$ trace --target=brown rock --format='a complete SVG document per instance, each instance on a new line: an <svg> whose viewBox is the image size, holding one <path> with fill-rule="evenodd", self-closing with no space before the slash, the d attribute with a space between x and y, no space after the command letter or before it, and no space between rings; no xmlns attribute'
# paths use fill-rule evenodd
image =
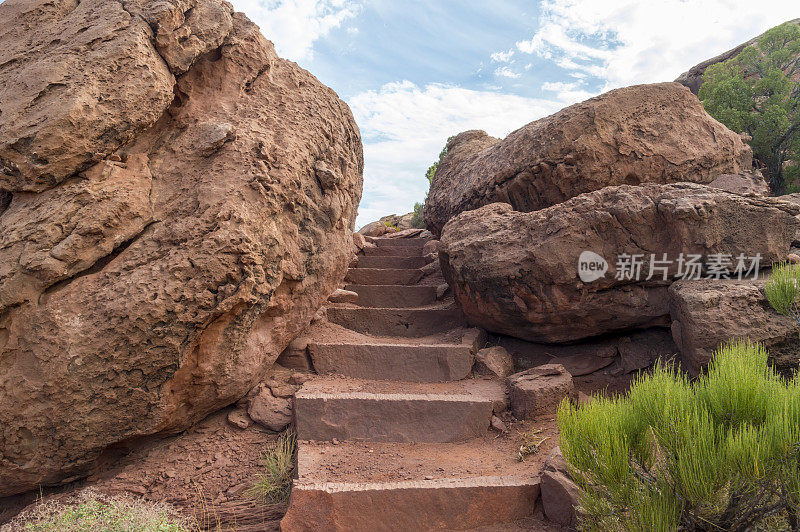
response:
<svg viewBox="0 0 800 532"><path fill-rule="evenodd" d="M790 318L780 315L770 307L763 292L764 281L712 280L678 281L670 287L670 307L672 320L672 335L680 351L684 369L696 375L709 362L715 349L729 340L747 338L755 342L762 342L767 348L776 367L785 374L790 374L797 366L800 359L800 343L798 339L799 326Z"/></svg>
<svg viewBox="0 0 800 532"><path fill-rule="evenodd" d="M449 290L450 286L446 283L443 283L436 286L436 299L439 300L443 299L445 295Z"/></svg>
<svg viewBox="0 0 800 532"><path fill-rule="evenodd" d="M514 364L511 356L503 347L497 346L481 349L475 354L476 362L476 373L483 375L493 375L503 378L507 377L514 372Z"/></svg>
<svg viewBox="0 0 800 532"><path fill-rule="evenodd" d="M359 297L358 293L342 289L337 289L328 297L328 301L335 303L356 303Z"/></svg>
<svg viewBox="0 0 800 532"><path fill-rule="evenodd" d="M504 433L508 431L508 429L505 423L502 419L497 416L493 415L491 419L491 427L495 430Z"/></svg>
<svg viewBox="0 0 800 532"><path fill-rule="evenodd" d="M430 240L425 243L422 249L422 255L425 256L432 254L438 253L439 244L439 240Z"/></svg>
<svg viewBox="0 0 800 532"><path fill-rule="evenodd" d="M769 186L761 173L741 172L737 174L724 174L719 176L709 183L710 187L716 188L739 195L763 197L770 195L770 191Z"/></svg>
<svg viewBox="0 0 800 532"><path fill-rule="evenodd" d="M576 392L571 375L559 364L546 364L509 376L508 380L510 391L510 404L512 412L517 419L527 419L545 415L554 415L560 402L565 398L577 400Z"/></svg>
<svg viewBox="0 0 800 532"><path fill-rule="evenodd" d="M559 447L555 447L551 452L543 467L541 475L541 495L544 514L551 521L565 527L573 528L577 526L577 509L579 502L580 489L571 478L568 467Z"/></svg>
<svg viewBox="0 0 800 532"><path fill-rule="evenodd" d="M787 255L787 260L792 263L796 263L800 262L800 255L799 255L795 253L791 253Z"/></svg>
<svg viewBox="0 0 800 532"><path fill-rule="evenodd" d="M390 230L388 228L383 222L377 221L368 224L361 228L358 232L364 236L377 237L383 236L385 234Z"/></svg>
<svg viewBox="0 0 800 532"><path fill-rule="evenodd" d="M8 0L0 5L0 79L0 99L2 106L0 117L0 189L12 192L40 192L55 186L128 143L136 134L153 125L162 116L174 99L175 79L154 45L151 30L146 21L130 15L120 2L60 0L55 2L40 0Z"/></svg>
<svg viewBox="0 0 800 532"><path fill-rule="evenodd" d="M356 232L357 233L353 233L353 242L355 247L357 251L363 251L367 246L367 242L364 235L360 233Z"/></svg>
<svg viewBox="0 0 800 532"><path fill-rule="evenodd" d="M695 96L677 83L662 83L617 89L567 108L553 115L529 124L507 136L504 140L490 139L482 132L467 132L457 136L448 143L446 156L439 165L425 205L424 216L427 227L438 236L447 221L459 213L497 202L510 203L515 210L529 212L558 204L580 194L615 185L682 182L709 183L718 176L751 169L752 157L750 149L739 136L709 116Z"/></svg>
<svg viewBox="0 0 800 532"><path fill-rule="evenodd" d="M786 257L799 224L795 217L797 207L777 199L743 197L700 185L687 184L608 187L531 214L514 212L508 204L495 204L461 214L446 225L441 241L440 255L442 270L469 322L488 330L536 342L561 343L632 328L668 325L669 306L668 285L678 274L678 255L701 254L705 259L712 254L760 256L762 266ZM622 254L661 258L665 254L673 261L666 272L667 282L659 271L648 281L648 264L643 265L641 279L617 279L617 257ZM582 283L579 273L579 258L584 251L604 252L608 270L602 278Z"/></svg>
<svg viewBox="0 0 800 532"><path fill-rule="evenodd" d="M618 345L620 356L621 364L625 373L628 373L649 367L660 359L665 361L672 358L678 351L669 330L654 328L627 336L621 339Z"/></svg>
<svg viewBox="0 0 800 532"><path fill-rule="evenodd" d="M293 63L280 59L252 22L221 4L158 2L177 18L170 69L160 54L165 48L144 20L125 11L119 2L59 0L55 2L8 0L0 5L0 153L0 189L13 193L0 210L0 474L0 497L86 474L107 446L156 434L173 434L240 398L262 380L277 356L304 327L344 276L352 248L352 230L361 188L362 153L358 130L346 105L331 91ZM322 161L339 176L332 188L323 190L319 176ZM171 74L192 64L178 79ZM211 32L206 25L222 20Z"/></svg>
<svg viewBox="0 0 800 532"><path fill-rule="evenodd" d="M619 338L591 339L581 343L564 345L534 343L508 336L499 336L493 341L507 350L511 355L517 366L523 369L527 369L549 363L557 363L562 365L573 377L587 375L607 367L619 359L618 344Z"/></svg>
<svg viewBox="0 0 800 532"><path fill-rule="evenodd" d="M250 400L247 408L247 412L250 418L255 422L270 430L278 432L286 428L292 420L293 411L291 398L283 397L277 397L273 394L268 386L262 385L259 390L257 395Z"/></svg>
<svg viewBox="0 0 800 532"><path fill-rule="evenodd" d="M244 430L248 428L252 425L252 420L244 409L240 408L235 408L228 413L227 419L230 424Z"/></svg>

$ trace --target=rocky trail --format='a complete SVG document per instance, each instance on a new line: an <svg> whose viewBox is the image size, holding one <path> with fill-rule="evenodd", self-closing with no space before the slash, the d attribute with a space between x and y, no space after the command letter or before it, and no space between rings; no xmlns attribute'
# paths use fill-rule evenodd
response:
<svg viewBox="0 0 800 532"><path fill-rule="evenodd" d="M424 238L370 238L372 244L347 273L345 289L358 294L357 303L338 303L327 308L327 330L317 339L311 337L307 350L317 373L294 396L298 444L298 476L281 530L394 530L469 529L499 526L506 530L513 521L523 529L547 530L548 525L534 517L540 490L538 473L550 449L556 444L554 415L527 424L512 422L507 411L507 398L503 379L473 376L474 353L485 339L480 330L467 328L463 315L451 299L437 300L437 287L420 283L427 260L423 255ZM545 439L539 452L520 462L515 458L524 431L532 430ZM504 417L511 428L503 433L490 429L493 416Z"/></svg>

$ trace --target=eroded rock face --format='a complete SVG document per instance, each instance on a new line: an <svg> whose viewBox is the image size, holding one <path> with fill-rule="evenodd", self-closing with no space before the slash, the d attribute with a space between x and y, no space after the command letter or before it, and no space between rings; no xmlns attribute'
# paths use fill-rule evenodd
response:
<svg viewBox="0 0 800 532"><path fill-rule="evenodd" d="M669 325L669 284L677 275L679 254L723 254L753 256L760 253L762 266L786 257L798 226L796 205L770 198L744 197L704 186L688 184L607 187L543 210L529 213L516 212L507 204L495 204L464 213L450 221L444 229L440 244L440 259L444 273L470 323L495 332L535 342L561 343L633 328ZM650 281L646 264L639 282L634 279L617 279L617 257L621 254L635 255L668 257L667 282L658 271ZM584 251L592 251L608 262L606 275L592 282L581 282L578 270L579 258Z"/></svg>
<svg viewBox="0 0 800 532"><path fill-rule="evenodd" d="M800 342L798 335L800 328L792 319L781 315L771 308L763 291L764 280L733 281L695 280L684 280L674 283L670 288L670 306L673 338L680 349L683 367L693 374L697 374L709 363L715 349L733 339L746 339L763 343L768 350L772 361L778 370L789 375L796 369L800 358Z"/></svg>
<svg viewBox="0 0 800 532"><path fill-rule="evenodd" d="M344 276L351 253L355 209L360 198L363 166L360 136L348 107L329 89L293 63L280 59L252 22L218 0L174 0L158 2L8 0L0 5L0 191L0 497L83 476L108 445L182 430L208 414L239 399L261 381L278 355L305 326Z"/></svg>
<svg viewBox="0 0 800 532"><path fill-rule="evenodd" d="M449 142L447 155L440 164L425 205L424 216L428 229L438 236L447 221L459 213L497 202L509 203L518 211L528 212L552 206L580 194L615 185L650 183L690 182L707 184L719 175L751 170L752 152L740 137L709 116L694 95L676 82L628 87L615 90L570 107L521 128L502 140L489 138L484 132L468 131L457 136Z"/></svg>

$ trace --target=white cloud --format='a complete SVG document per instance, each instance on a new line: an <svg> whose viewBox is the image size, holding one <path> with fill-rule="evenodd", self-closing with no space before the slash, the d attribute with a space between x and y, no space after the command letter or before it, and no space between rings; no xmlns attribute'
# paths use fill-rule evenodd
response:
<svg viewBox="0 0 800 532"><path fill-rule="evenodd" d="M505 51L497 52L491 54L491 60L494 62L503 62L507 63L510 62L515 52L513 49Z"/></svg>
<svg viewBox="0 0 800 532"><path fill-rule="evenodd" d="M545 92L552 92L556 93L556 98L560 101L568 105L582 101L594 96L594 94L581 88L581 81L573 82L547 82L543 83L541 89Z"/></svg>
<svg viewBox="0 0 800 532"><path fill-rule="evenodd" d="M590 76L601 82L604 90L633 84L671 80L696 63L725 51L775 25L800 15L800 8L795 0L764 0L760 2L743 2L739 0L661 0L657 2L643 2L639 0L543 0L541 26L531 38L516 43L518 51L550 60L567 71L568 75L580 79Z"/></svg>
<svg viewBox="0 0 800 532"><path fill-rule="evenodd" d="M378 90L364 92L348 100L364 138L365 160L365 188L357 225L361 226L388 214L410 212L414 203L423 201L428 185L423 173L434 162L448 137L468 129L484 129L491 135L501 137L530 122L554 112L563 106L563 102L535 99L492 92L471 90L449 85L433 84L420 87L408 81L386 84Z"/></svg>
<svg viewBox="0 0 800 532"><path fill-rule="evenodd" d="M345 21L357 15L361 6L354 0L231 0L235 8L246 13L261 28L262 32L275 46L279 56L295 61L311 60L314 42L327 34L333 29L340 27Z"/></svg>
<svg viewBox="0 0 800 532"><path fill-rule="evenodd" d="M496 76L504 77L514 79L521 77L521 74L513 71L512 69L507 66L498 67L495 71Z"/></svg>

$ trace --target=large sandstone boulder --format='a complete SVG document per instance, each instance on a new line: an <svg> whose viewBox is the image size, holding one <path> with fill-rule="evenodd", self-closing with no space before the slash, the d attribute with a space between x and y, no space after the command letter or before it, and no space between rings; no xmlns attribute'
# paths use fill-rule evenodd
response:
<svg viewBox="0 0 800 532"><path fill-rule="evenodd" d="M765 344L777 369L788 375L796 370L800 357L800 327L793 319L781 315L771 308L763 292L764 280L740 280L685 280L674 283L670 288L670 307L673 337L680 350L684 368L696 375L709 362L715 349L733 339L748 339Z"/></svg>
<svg viewBox="0 0 800 532"><path fill-rule="evenodd" d="M219 0L126 1L84 0L7 0L0 5L0 339L0 497L83 476L107 447L156 434L174 433L238 399L262 379L277 356L305 326L343 277L350 259L355 211L361 193L363 160L359 133L347 106L309 73L280 57L249 20Z"/></svg>
<svg viewBox="0 0 800 532"><path fill-rule="evenodd" d="M444 273L470 323L495 332L536 342L562 343L621 330L669 324L669 283L678 276L678 255L700 254L706 259L713 254L760 256L763 265L786 257L798 226L796 205L769 198L743 197L701 185L685 184L607 187L543 210L527 213L516 212L507 204L495 204L464 213L451 220L444 229L440 244L440 258ZM584 251L594 252L607 262L608 271L593 282L582 282L579 273L579 258ZM618 279L617 257L622 254L643 256L642 276ZM661 260L665 252L671 261L665 274L656 270L652 279L646 280L651 253Z"/></svg>
<svg viewBox="0 0 800 532"><path fill-rule="evenodd" d="M500 140L487 137L485 133L472 131L460 134L448 143L446 156L439 165L425 205L424 216L428 229L438 236L447 221L459 213L496 202L510 203L517 211L533 211L551 206L583 193L614 185L650 183L692 182L708 184L719 175L751 170L752 152L740 137L709 116L695 96L676 82L617 89L562 110L555 114L529 124Z"/></svg>
<svg viewBox="0 0 800 532"><path fill-rule="evenodd" d="M694 94L698 94L701 85L703 81L703 76L706 70L712 65L726 61L738 55L745 48L756 43L763 34L762 34L723 53L710 59L706 60L691 68L686 72L680 75L675 81L682 84L690 89ZM800 24L800 18L788 21L788 23Z"/></svg>

